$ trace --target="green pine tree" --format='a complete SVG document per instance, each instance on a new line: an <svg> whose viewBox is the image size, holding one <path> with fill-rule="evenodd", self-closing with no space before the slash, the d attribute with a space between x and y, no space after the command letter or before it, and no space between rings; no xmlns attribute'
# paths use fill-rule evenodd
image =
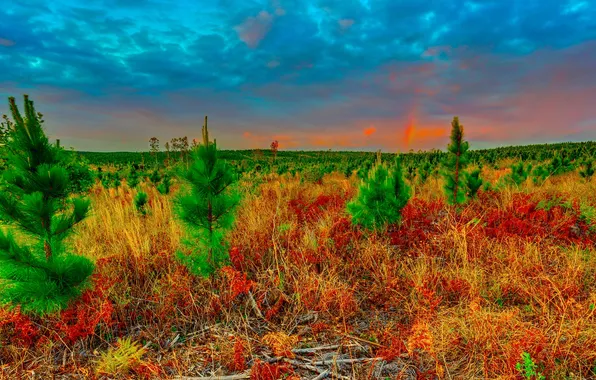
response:
<svg viewBox="0 0 596 380"><path fill-rule="evenodd" d="M410 197L410 187L405 183L403 169L399 155L396 159L394 168L390 171L385 164L381 163L379 159L366 180L364 180L359 189L358 194L355 199L348 203L347 208L348 212L352 215L352 222L365 228L372 230L383 230L389 225L399 222L401 218L401 211L408 201Z"/></svg>
<svg viewBox="0 0 596 380"><path fill-rule="evenodd" d="M186 247L191 253L178 252L178 257L194 274L205 276L211 275L220 267L229 261L227 245L225 241L225 235L233 226L235 218L235 211L240 201L240 195L234 187L236 176L232 167L218 157L216 142L210 142L208 136L207 117L203 129L203 143L193 151L193 163L182 177L190 186L190 192L184 193L177 197L176 202L178 216L186 226L190 237L185 242Z"/></svg>
<svg viewBox="0 0 596 380"><path fill-rule="evenodd" d="M451 134L450 138L451 142L448 146L448 153L443 165L443 176L445 180L444 190L449 204L463 204L466 200L466 178L465 169L468 163L468 152L469 146L468 142L464 141L464 130L463 125L460 125L458 117L453 117Z"/></svg>
<svg viewBox="0 0 596 380"><path fill-rule="evenodd" d="M162 179L161 183L157 186L157 190L158 190L160 194L165 195L169 194L171 185L171 182L169 174L165 173L163 178Z"/></svg>
<svg viewBox="0 0 596 380"><path fill-rule="evenodd" d="M134 199L135 208L136 208L139 213L143 216L147 214L148 195L146 192L142 191L138 191Z"/></svg>
<svg viewBox="0 0 596 380"><path fill-rule="evenodd" d="M481 172L481 168L476 168L478 169L473 170L467 174L466 179L467 194L469 198L475 198L479 189L483 186L483 181L480 176Z"/></svg>
<svg viewBox="0 0 596 380"><path fill-rule="evenodd" d="M50 144L41 126L41 115L36 113L32 101L25 95L25 116L21 115L13 97L8 99L14 123L7 140L7 165L0 193L0 219L9 226L0 232L0 303L20 307L23 312L41 315L54 312L66 307L70 301L80 295L94 269L94 264L85 257L73 254L63 240L73 233L73 227L85 218L90 206L89 200L81 197L72 197L69 176L63 165L63 150Z"/></svg>
<svg viewBox="0 0 596 380"><path fill-rule="evenodd" d="M508 181L518 186L519 186L526 182L527 178L532 172L532 165L529 163L526 167L522 161L518 163L511 166L511 173L506 177Z"/></svg>
<svg viewBox="0 0 596 380"><path fill-rule="evenodd" d="M584 168L579 171L580 176L585 179L588 180L593 176L596 171L596 168L594 167L594 163L595 162L590 159L586 159L583 163L583 167Z"/></svg>

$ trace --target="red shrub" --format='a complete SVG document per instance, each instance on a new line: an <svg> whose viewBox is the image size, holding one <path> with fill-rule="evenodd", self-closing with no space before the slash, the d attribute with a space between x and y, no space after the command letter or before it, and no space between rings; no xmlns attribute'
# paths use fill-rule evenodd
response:
<svg viewBox="0 0 596 380"><path fill-rule="evenodd" d="M40 331L35 325L29 317L21 313L18 307L13 310L0 309L0 328L4 332L10 332L7 337L10 343L15 344L22 345L26 347L30 347L38 340Z"/></svg>
<svg viewBox="0 0 596 380"><path fill-rule="evenodd" d="M230 303L234 301L237 297L243 294L247 294L251 290L255 283L252 281L247 279L247 275L229 266L221 268L221 273L223 274L225 283L227 290L224 298L223 296L224 303Z"/></svg>
<svg viewBox="0 0 596 380"><path fill-rule="evenodd" d="M276 380L280 379L286 375L290 375L294 373L287 363L274 363L272 364L263 362L259 360L256 360L251 370L250 379L253 380Z"/></svg>
<svg viewBox="0 0 596 380"><path fill-rule="evenodd" d="M60 313L60 318L56 323L57 331L62 335L64 340L71 343L95 334L97 327L102 323L108 327L113 325L117 322L113 318L114 308L111 301L107 299L107 292L112 284L104 278L98 275L94 275L94 287L83 294L81 298L65 310Z"/></svg>

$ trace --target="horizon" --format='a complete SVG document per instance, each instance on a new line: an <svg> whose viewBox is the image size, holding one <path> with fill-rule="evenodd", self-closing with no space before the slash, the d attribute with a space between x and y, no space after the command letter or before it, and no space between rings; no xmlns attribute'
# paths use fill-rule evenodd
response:
<svg viewBox="0 0 596 380"><path fill-rule="evenodd" d="M596 75L596 5L584 1L484 2L458 1L433 5L410 0L395 4L391 1L275 0L246 2L227 0L209 5L184 1L173 6L161 0L58 1L48 4L39 0L31 0L0 8L0 97L14 96L21 106L23 93L29 94L39 112L43 113L48 136L82 152L147 152L149 138L156 136L163 143L173 137L199 137L203 117L208 114L210 129L223 150L266 150L274 139L279 141L280 150L383 152L442 149L448 144L451 119L458 115L472 149L596 140ZM4 99L0 113L8 113L8 104Z"/></svg>

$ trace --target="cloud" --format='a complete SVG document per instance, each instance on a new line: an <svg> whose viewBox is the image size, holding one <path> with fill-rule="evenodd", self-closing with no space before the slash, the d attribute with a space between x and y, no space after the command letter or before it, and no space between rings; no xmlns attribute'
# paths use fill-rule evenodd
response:
<svg viewBox="0 0 596 380"><path fill-rule="evenodd" d="M368 137L369 136L373 135L376 131L376 128L373 126L366 128L363 130L363 134Z"/></svg>
<svg viewBox="0 0 596 380"><path fill-rule="evenodd" d="M376 150L443 148L448 141L442 130L448 130L452 116L459 116L473 147L552 141L596 139L596 108L596 77L592 74L596 63L596 4L549 0L541 2L517 2L515 8L506 2L433 2L379 0L373 2L330 0L224 0L209 3L183 2L173 5L165 0L86 2L28 0L0 10L0 97L29 93L46 117L48 132L81 149L147 149L147 139L154 135L164 140L183 135L199 136L199 119L208 114L219 143L226 148L268 147L275 136L285 137L286 149L315 149L330 148ZM413 108L417 110L414 124L409 127ZM374 125L375 131L367 136L364 131ZM494 20L507 20L493 28ZM243 137L248 130L252 138Z"/></svg>
<svg viewBox="0 0 596 380"><path fill-rule="evenodd" d="M0 38L0 46L4 46L7 47L12 46L16 43L13 41L8 39L2 38Z"/></svg>
<svg viewBox="0 0 596 380"><path fill-rule="evenodd" d="M270 30L273 20L273 16L266 11L260 11L256 17L249 17L241 24L235 28L238 33L239 38L251 48L256 48L261 41Z"/></svg>
<svg viewBox="0 0 596 380"><path fill-rule="evenodd" d="M348 29L354 24L354 20L352 19L340 19L338 22L341 28L344 29Z"/></svg>

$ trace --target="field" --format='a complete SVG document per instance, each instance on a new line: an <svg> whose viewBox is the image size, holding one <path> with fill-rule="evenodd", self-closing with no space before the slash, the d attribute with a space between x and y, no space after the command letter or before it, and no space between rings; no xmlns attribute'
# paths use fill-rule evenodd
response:
<svg viewBox="0 0 596 380"><path fill-rule="evenodd" d="M401 213L401 221L383 230L367 230L353 224L345 204L356 196L363 177L357 171L375 159L373 153L311 153L312 163L299 163L304 153L283 152L276 160L244 151L233 163L242 172L238 185L241 201L229 239L230 263L208 278L194 275L175 258L185 232L173 212L176 196L184 186L175 176L186 167L184 159L155 167L158 173L171 172L173 179L168 195L160 191L148 168L133 187L115 174L133 168L132 162L109 162L87 156L92 166L103 170L88 191L92 206L90 216L79 225L69 241L75 251L92 259L96 265L89 290L62 312L42 317L23 315L16 309L2 309L0 367L4 378L96 377L173 378L177 377L250 379L307 378L395 379L550 378L590 378L596 374L596 198L596 184L591 177L583 178L579 164L535 182L530 175L518 183L505 182L522 152L532 157L527 162L547 162L561 150L568 156L594 148L591 143L516 148L492 151L494 158L482 166L481 176L488 184L464 205L448 205L443 194L443 178L433 170L423 182L419 171L405 170L413 194ZM406 154L408 166L427 160L445 153ZM148 194L143 213L134 204L138 191Z"/></svg>

